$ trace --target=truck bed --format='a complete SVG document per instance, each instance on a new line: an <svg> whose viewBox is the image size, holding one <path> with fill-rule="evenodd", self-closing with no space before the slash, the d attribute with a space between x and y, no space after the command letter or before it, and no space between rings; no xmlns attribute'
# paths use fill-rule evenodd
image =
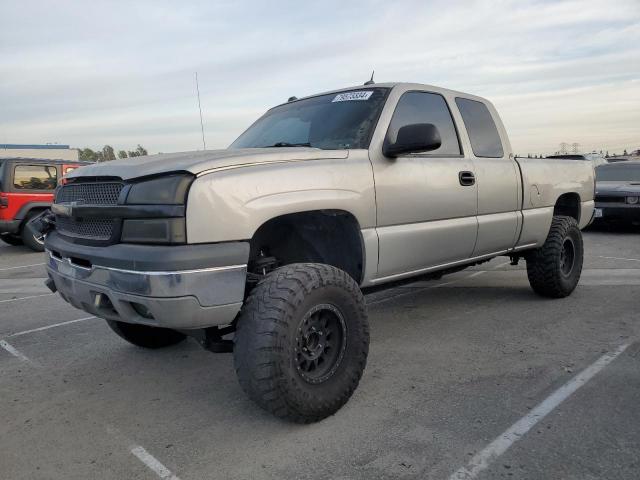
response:
<svg viewBox="0 0 640 480"><path fill-rule="evenodd" d="M550 223L553 210L559 197L566 192L576 192L580 208L579 225L581 229L585 227L591 222L594 205L594 169L591 162L583 161L566 161L554 159L515 158L521 174L523 228L516 247L540 245L544 242Z"/></svg>

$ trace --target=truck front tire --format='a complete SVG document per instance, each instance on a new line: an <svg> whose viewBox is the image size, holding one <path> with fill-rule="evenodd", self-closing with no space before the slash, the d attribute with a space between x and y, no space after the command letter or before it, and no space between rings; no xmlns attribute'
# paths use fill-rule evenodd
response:
<svg viewBox="0 0 640 480"><path fill-rule="evenodd" d="M275 270L264 277L251 292L242 309L237 325L234 352L234 363L239 382L250 398L263 408L278 417L299 423L308 423L318 421L333 414L345 404L354 392L365 369L369 343L369 329L364 298L356 282L344 271L325 264L291 264Z"/></svg>
<svg viewBox="0 0 640 480"><path fill-rule="evenodd" d="M170 329L129 323L118 321L107 320L109 327L119 336L130 343L139 347L150 349L157 349L167 347L178 343L184 340L186 336L180 332Z"/></svg>
<svg viewBox="0 0 640 480"><path fill-rule="evenodd" d="M552 298L562 298L571 294L576 287L580 278L583 262L583 242L581 232L575 219L567 216L553 216L550 230L544 245L527 256L526 260L529 283L534 291L541 296Z"/></svg>

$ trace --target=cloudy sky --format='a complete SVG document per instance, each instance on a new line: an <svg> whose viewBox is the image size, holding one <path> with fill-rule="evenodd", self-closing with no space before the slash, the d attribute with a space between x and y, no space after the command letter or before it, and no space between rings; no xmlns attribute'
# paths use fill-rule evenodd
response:
<svg viewBox="0 0 640 480"><path fill-rule="evenodd" d="M151 153L201 149L200 129L193 72L198 71L207 148L224 148L262 112L292 95L300 96L362 83L374 68L376 81L411 81L433 84L488 97L500 111L517 153L545 153L557 150L559 142L580 143L584 150L601 149L616 151L640 148L640 0L518 1L514 0L452 1L264 1L63 1L3 1L0 19L0 143L67 143L73 146L98 148L105 144L131 149L141 142Z"/></svg>

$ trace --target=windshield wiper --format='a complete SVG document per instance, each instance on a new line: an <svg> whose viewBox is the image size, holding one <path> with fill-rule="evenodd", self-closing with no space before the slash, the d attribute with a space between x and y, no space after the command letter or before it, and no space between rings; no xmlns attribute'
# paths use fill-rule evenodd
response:
<svg viewBox="0 0 640 480"><path fill-rule="evenodd" d="M278 142L274 144L266 147L310 147L313 146L309 143L294 143L282 142Z"/></svg>

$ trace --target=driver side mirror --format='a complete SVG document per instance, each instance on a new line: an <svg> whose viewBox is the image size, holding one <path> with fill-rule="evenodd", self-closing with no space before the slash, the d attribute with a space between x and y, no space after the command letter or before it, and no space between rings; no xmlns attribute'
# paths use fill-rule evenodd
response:
<svg viewBox="0 0 640 480"><path fill-rule="evenodd" d="M405 154L432 151L441 147L441 138L437 128L433 124L425 123L420 124L411 124L403 126L398 130L396 141L392 143L386 140L383 146L383 154L388 157L396 157Z"/></svg>

